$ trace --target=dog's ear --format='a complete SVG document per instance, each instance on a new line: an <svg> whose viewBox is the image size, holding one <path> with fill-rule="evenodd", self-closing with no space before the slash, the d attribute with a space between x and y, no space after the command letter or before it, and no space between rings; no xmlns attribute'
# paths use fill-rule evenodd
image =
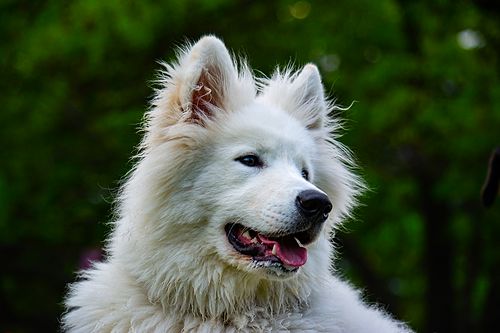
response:
<svg viewBox="0 0 500 333"><path fill-rule="evenodd" d="M306 122L306 127L310 129L318 129L323 127L327 111L327 104L325 100L324 91L319 71L317 67L313 64L308 64L307 63L291 84L292 96L297 107L297 111L302 113L298 116Z"/></svg>
<svg viewBox="0 0 500 333"><path fill-rule="evenodd" d="M183 82L179 96L179 102L184 113L184 120L191 121L199 124L203 124L204 120L213 116L213 113L220 109L225 109L228 103L228 91L237 78L237 72L228 51L222 41L210 35L199 40L188 52L185 59L181 65L181 69L186 75Z"/></svg>

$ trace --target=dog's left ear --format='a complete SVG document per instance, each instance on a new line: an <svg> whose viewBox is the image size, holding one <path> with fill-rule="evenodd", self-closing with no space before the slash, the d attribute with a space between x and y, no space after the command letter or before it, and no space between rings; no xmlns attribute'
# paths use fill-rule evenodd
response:
<svg viewBox="0 0 500 333"><path fill-rule="evenodd" d="M229 53L222 41L215 37L211 36L206 36L199 40L189 51L185 59L185 63L181 64L186 74L185 80L182 85L179 98L181 107L187 117L186 121L191 121L203 125L204 119L212 117L214 112L221 109L223 110L227 107L230 87L237 80L237 73Z"/></svg>
<svg viewBox="0 0 500 333"><path fill-rule="evenodd" d="M327 105L325 99L323 86L318 68L313 64L307 64L292 82L291 86L292 94L296 106L298 106L297 111L301 113L299 117L304 120L308 129L318 129L323 127L327 111Z"/></svg>

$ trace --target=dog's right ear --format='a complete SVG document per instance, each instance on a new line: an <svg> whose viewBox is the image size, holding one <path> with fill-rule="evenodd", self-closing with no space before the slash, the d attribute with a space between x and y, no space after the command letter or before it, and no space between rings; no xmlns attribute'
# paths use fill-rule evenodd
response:
<svg viewBox="0 0 500 333"><path fill-rule="evenodd" d="M228 50L220 39L212 36L207 36L202 38L188 51L186 55L181 61L178 73L180 80L176 84L180 85L178 92L178 102L183 113L182 120L196 123L202 125L206 119L212 117L217 110L226 109L228 105L229 90L237 79L237 73Z"/></svg>

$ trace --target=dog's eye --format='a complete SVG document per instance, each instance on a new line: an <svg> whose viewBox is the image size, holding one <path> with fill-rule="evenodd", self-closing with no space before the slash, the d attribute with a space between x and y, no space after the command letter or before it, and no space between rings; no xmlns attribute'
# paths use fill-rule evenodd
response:
<svg viewBox="0 0 500 333"><path fill-rule="evenodd" d="M309 180L309 172L305 169L303 169L301 173L302 177L306 180Z"/></svg>
<svg viewBox="0 0 500 333"><path fill-rule="evenodd" d="M263 162L262 161L257 155L253 155L249 154L250 155L246 155L236 158L235 160L241 163L246 166L251 167L261 167L263 166Z"/></svg>

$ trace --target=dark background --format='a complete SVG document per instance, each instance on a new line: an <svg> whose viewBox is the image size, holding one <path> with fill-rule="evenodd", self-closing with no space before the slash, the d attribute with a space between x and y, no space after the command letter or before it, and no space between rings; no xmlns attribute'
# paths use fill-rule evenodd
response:
<svg viewBox="0 0 500 333"><path fill-rule="evenodd" d="M90 257L98 257L111 217L112 201L119 181L131 166L130 157L139 141L138 127L152 93L151 84L160 60L173 60L175 47L209 32L219 35L237 54L247 54L250 65L268 75L277 64L316 62L321 70L326 88L344 106L355 104L341 115L347 119L347 134L340 139L356 153L363 175L372 190L365 195L355 217L337 237L339 271L366 292L368 300L381 302L386 308L420 332L494 332L500 315L500 202L485 210L479 200L490 151L500 144L500 14L498 2L453 0L230 1L226 0L186 1L0 1L0 8L0 332L56 332L66 284L76 278L74 272Z"/></svg>

